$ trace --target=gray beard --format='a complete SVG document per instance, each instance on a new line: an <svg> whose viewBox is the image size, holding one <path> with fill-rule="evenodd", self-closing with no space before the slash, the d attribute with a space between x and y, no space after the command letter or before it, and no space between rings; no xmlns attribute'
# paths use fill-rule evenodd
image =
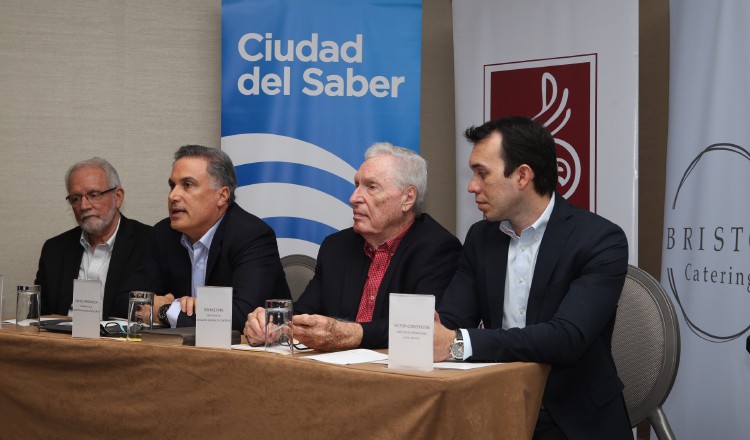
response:
<svg viewBox="0 0 750 440"><path fill-rule="evenodd" d="M103 231L107 226L111 224L117 211L116 209L113 209L102 218L98 218L92 217L88 219L81 221L79 225L83 231L84 231L88 234L97 234Z"/></svg>

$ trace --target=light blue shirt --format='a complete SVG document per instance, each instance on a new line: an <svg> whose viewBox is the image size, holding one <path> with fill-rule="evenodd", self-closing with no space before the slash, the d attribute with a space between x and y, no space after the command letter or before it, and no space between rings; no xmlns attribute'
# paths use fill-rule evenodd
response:
<svg viewBox="0 0 750 440"><path fill-rule="evenodd" d="M191 274L192 278L191 289L191 296L197 297L197 288L205 285L207 262L211 244L217 229L223 219L223 215L198 241L191 245L187 236L183 234L181 238L181 245L186 248L191 262ZM167 312L167 317L172 329L176 326L177 319L181 310L179 299L176 299L171 305Z"/></svg>
<svg viewBox="0 0 750 440"><path fill-rule="evenodd" d="M527 305L536 262L541 242L552 212L555 198L553 196L540 217L531 225L522 231L520 237L516 234L510 222L506 220L500 223L499 229L511 238L509 246L504 291L503 318L502 329L517 328L524 328L526 325ZM461 329L464 342L464 359L468 359L473 353L471 342L468 331Z"/></svg>

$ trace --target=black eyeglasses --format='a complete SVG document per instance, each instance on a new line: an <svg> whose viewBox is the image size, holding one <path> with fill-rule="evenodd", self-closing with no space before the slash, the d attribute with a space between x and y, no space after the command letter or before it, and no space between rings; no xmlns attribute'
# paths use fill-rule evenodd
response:
<svg viewBox="0 0 750 440"><path fill-rule="evenodd" d="M301 351L311 351L312 349L303 344L296 341L291 341L285 334L281 334L279 342L284 345L289 346L294 348L294 350ZM251 343L249 337L246 335L244 335L246 339L248 345L253 346L259 346L263 344L259 344L255 345Z"/></svg>
<svg viewBox="0 0 750 440"><path fill-rule="evenodd" d="M294 348L294 350L303 351L313 350L311 349L305 345L295 340L290 340L287 335L283 334L282 336L281 334L280 342L283 344Z"/></svg>
<svg viewBox="0 0 750 440"><path fill-rule="evenodd" d="M126 337L126 331L120 323L116 322L109 322L103 325L100 325L100 336L117 337Z"/></svg>
<svg viewBox="0 0 750 440"><path fill-rule="evenodd" d="M101 202L104 195L118 188L117 186L111 188L104 191L93 191L86 194L81 195L75 194L66 196L66 199L71 206L78 206L82 201L84 197L92 204L97 204Z"/></svg>

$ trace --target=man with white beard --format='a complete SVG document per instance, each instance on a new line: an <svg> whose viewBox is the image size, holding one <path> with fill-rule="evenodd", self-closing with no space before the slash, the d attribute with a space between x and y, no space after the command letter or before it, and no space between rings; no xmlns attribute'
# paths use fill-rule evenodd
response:
<svg viewBox="0 0 750 440"><path fill-rule="evenodd" d="M71 207L78 226L46 241L42 249L35 284L41 285L41 314L69 315L73 299L73 279L99 280L103 286L102 319L112 316L126 317L126 310L113 310L115 296L121 286L139 264L143 256L150 248L152 227L127 218L119 210L124 200L125 193L115 168L105 159L96 157L76 163L66 172L67 201Z"/></svg>

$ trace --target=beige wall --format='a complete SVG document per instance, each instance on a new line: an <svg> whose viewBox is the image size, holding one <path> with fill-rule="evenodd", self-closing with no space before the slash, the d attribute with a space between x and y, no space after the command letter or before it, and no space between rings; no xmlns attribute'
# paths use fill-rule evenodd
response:
<svg viewBox="0 0 750 440"><path fill-rule="evenodd" d="M421 142L420 151L428 163L428 190L424 208L449 230L455 233L456 221L455 203L456 197L455 144L455 114L452 17L450 0L423 0L423 36L422 59L420 136Z"/></svg>
<svg viewBox="0 0 750 440"><path fill-rule="evenodd" d="M65 202L64 174L69 164L96 155L106 158L117 168L126 192L123 214L150 224L164 217L168 175L173 151L180 145L193 142L218 147L220 140L220 80L221 0L1 0L0 7L0 231L0 274L5 276L5 318L13 314L16 284L33 283L41 246L46 239L75 225L69 206ZM432 0L424 2L424 71L431 73L422 79L422 151L429 162L431 181L425 207L450 229L454 229L454 153L451 7L450 0Z"/></svg>
<svg viewBox="0 0 750 440"><path fill-rule="evenodd" d="M0 143L2 150L0 170L0 273L5 274L5 316L14 312L15 285L34 281L39 253L44 240L75 225L70 209L65 201L64 174L70 163L96 155L106 158L117 168L126 192L123 214L151 224L166 215L167 178L173 151L184 143L220 144L220 0L143 1L110 1L3 0L0 5Z"/></svg>
<svg viewBox="0 0 750 440"><path fill-rule="evenodd" d="M661 266L667 141L669 80L669 0L640 0L639 87L639 201L638 229L639 233L639 265L658 279L661 272Z"/></svg>

